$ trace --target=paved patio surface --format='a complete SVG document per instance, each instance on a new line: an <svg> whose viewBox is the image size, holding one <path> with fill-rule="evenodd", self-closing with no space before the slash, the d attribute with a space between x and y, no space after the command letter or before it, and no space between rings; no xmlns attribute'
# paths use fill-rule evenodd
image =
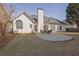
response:
<svg viewBox="0 0 79 59"><path fill-rule="evenodd" d="M72 37L65 35L52 34L43 34L39 33L41 34L36 33L38 34L34 34L41 39L51 41L65 41L73 39L72 38Z"/></svg>

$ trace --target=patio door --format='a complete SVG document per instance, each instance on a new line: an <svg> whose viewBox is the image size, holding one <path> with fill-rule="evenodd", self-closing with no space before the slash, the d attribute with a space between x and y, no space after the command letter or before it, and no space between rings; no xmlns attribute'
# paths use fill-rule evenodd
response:
<svg viewBox="0 0 79 59"><path fill-rule="evenodd" d="M55 26L52 26L51 30L53 31L51 32L55 32Z"/></svg>

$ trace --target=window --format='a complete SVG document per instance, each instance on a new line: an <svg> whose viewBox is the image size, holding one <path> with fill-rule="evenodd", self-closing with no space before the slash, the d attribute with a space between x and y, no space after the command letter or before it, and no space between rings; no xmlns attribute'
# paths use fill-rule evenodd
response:
<svg viewBox="0 0 79 59"><path fill-rule="evenodd" d="M30 24L30 28L32 28L32 24Z"/></svg>
<svg viewBox="0 0 79 59"><path fill-rule="evenodd" d="M20 20L16 20L16 29L23 29L23 22Z"/></svg>
<svg viewBox="0 0 79 59"><path fill-rule="evenodd" d="M60 26L60 30L62 30L62 26Z"/></svg>

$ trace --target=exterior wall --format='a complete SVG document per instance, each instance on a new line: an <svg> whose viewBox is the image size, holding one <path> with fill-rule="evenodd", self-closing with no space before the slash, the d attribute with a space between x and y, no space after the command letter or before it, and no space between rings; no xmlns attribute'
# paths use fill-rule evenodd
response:
<svg viewBox="0 0 79 59"><path fill-rule="evenodd" d="M52 24L48 24L48 30L52 30L52 32L55 32L66 31L66 25L56 25ZM60 31L60 26L61 26L61 30Z"/></svg>
<svg viewBox="0 0 79 59"><path fill-rule="evenodd" d="M18 33L31 33L34 29L34 23L33 23L24 15L22 15L20 16L14 20L13 21L13 32ZM16 20L20 20L23 21L23 29L17 29L16 26ZM30 28L30 24L32 24L32 28Z"/></svg>
<svg viewBox="0 0 79 59"><path fill-rule="evenodd" d="M57 26L58 28L58 25L54 25L55 27L55 31L53 32L57 32L58 31Z"/></svg>
<svg viewBox="0 0 79 59"><path fill-rule="evenodd" d="M51 26L52 25L48 24L48 30L51 30Z"/></svg>
<svg viewBox="0 0 79 59"><path fill-rule="evenodd" d="M75 24L73 25L67 25L66 28L77 28L77 25Z"/></svg>
<svg viewBox="0 0 79 59"><path fill-rule="evenodd" d="M38 33L42 32L39 30L44 30L44 11L42 9L38 9L37 11L38 19L38 28L37 26Z"/></svg>
<svg viewBox="0 0 79 59"><path fill-rule="evenodd" d="M65 32L66 30L66 28L77 28L77 25L76 24L72 25L66 25L62 24L58 25L52 24L48 24L48 30L52 30L52 32ZM61 25L61 30L60 28Z"/></svg>
<svg viewBox="0 0 79 59"><path fill-rule="evenodd" d="M58 25L52 24L48 24L48 30L52 30L52 32L65 32L66 30L66 28L77 28L77 25L76 24L72 25L63 25L65 24ZM61 25L61 29L60 31L60 27Z"/></svg>
<svg viewBox="0 0 79 59"><path fill-rule="evenodd" d="M71 25L73 26L73 28L77 28L77 24Z"/></svg>
<svg viewBox="0 0 79 59"><path fill-rule="evenodd" d="M57 26L57 31L60 32L58 31L62 32L60 31L66 31L66 25L58 25ZM61 26L61 30L60 27L60 26Z"/></svg>
<svg viewBox="0 0 79 59"><path fill-rule="evenodd" d="M52 32L57 32L57 25L52 24L48 24L48 30L52 30Z"/></svg>

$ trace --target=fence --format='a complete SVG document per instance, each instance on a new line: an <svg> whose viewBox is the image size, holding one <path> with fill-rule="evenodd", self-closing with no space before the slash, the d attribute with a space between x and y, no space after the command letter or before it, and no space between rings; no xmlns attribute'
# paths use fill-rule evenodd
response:
<svg viewBox="0 0 79 59"><path fill-rule="evenodd" d="M66 28L66 32L79 32L79 29L77 28Z"/></svg>

